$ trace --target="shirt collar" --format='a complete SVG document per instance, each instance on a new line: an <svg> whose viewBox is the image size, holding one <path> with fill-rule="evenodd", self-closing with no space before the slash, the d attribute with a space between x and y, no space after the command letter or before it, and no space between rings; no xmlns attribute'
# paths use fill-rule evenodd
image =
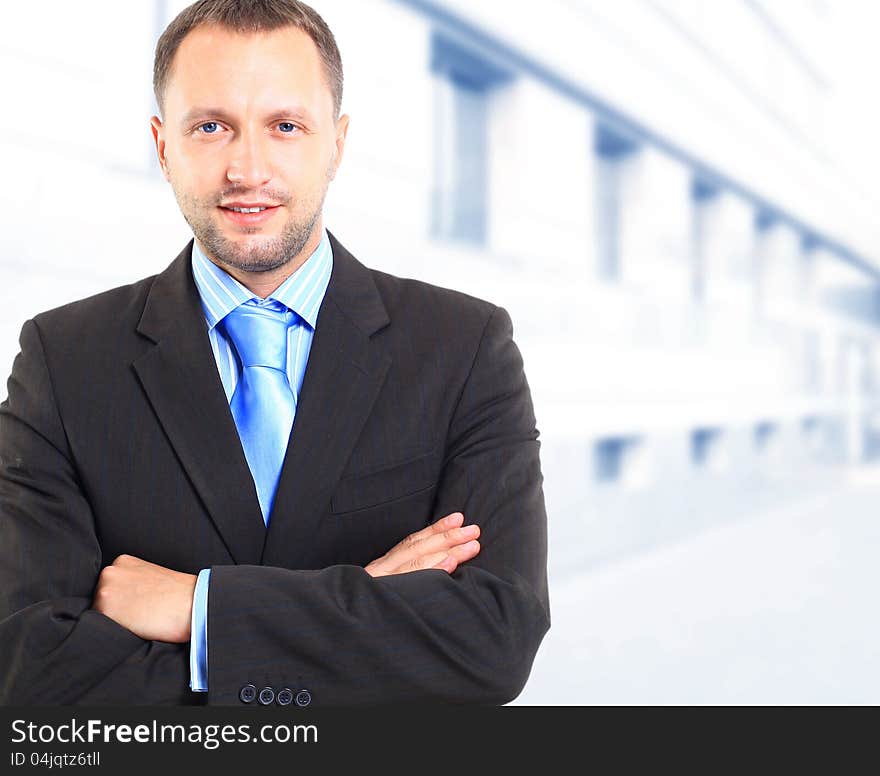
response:
<svg viewBox="0 0 880 776"><path fill-rule="evenodd" d="M298 314L313 330L316 326L318 314L332 271L332 249L325 229L319 245L303 265L268 297L286 306ZM214 328L228 313L239 306L252 300L261 301L255 294L205 256L199 246L198 241L194 240L192 254L192 273L198 289L209 330Z"/></svg>

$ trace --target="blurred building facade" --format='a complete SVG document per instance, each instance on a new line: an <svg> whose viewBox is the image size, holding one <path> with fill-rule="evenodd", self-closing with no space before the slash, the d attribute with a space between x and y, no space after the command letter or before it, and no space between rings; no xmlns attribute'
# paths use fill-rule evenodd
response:
<svg viewBox="0 0 880 776"><path fill-rule="evenodd" d="M877 253L872 223L828 152L827 110L833 83L823 58L823 29L833 9L819 1L790 4L745 0L659 0L508 2L449 0L313 0L337 36L347 73L343 111L353 116L345 159L327 200L326 225L364 264L485 297L509 309L533 393L541 439L550 530L551 574L557 577L835 486L843 476L880 454ZM6 307L0 326L0 355L9 370L21 322L38 311L163 270L191 236L156 165L149 135L151 55L158 33L187 2L164 0L119 5L99 0L90 14L113 18L117 32L86 47L68 31L90 25L82 10L59 3L51 37L2 44L6 70L28 74L3 86L14 110L0 118L0 140L18 185L0 193L5 228L0 231L0 275ZM39 29L33 11L17 9L19 28ZM45 112L49 94L58 112Z"/></svg>

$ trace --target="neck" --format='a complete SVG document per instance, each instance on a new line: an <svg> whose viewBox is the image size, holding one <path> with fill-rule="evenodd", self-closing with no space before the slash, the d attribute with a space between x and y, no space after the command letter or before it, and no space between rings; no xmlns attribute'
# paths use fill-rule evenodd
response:
<svg viewBox="0 0 880 776"><path fill-rule="evenodd" d="M255 295L261 298L267 298L304 264L317 248L323 236L323 218L320 216L306 244L297 256L276 269L265 272L252 272L222 263L206 252L203 245L199 241L199 247L207 258L239 282Z"/></svg>

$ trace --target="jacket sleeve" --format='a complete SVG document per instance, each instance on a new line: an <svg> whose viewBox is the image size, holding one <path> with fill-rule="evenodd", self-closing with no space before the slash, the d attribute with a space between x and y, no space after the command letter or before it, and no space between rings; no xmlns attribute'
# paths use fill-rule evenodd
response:
<svg viewBox="0 0 880 776"><path fill-rule="evenodd" d="M8 397L0 406L0 705L112 704L176 704L188 702L188 645L146 641L90 607L103 559L89 502L81 487L57 408L37 324L29 320L22 329L19 352L8 382Z"/></svg>
<svg viewBox="0 0 880 776"><path fill-rule="evenodd" d="M550 624L546 569L547 542L538 435L528 386L508 313L497 307L488 320L448 431L444 466L435 501L433 519L457 510L481 527L481 553L451 574L436 569L374 578L358 566L340 565L318 570L294 570L246 565L213 567L208 598L209 704L238 704L243 684L308 691L315 706L396 703L455 703L504 704L519 695L528 677L537 649Z"/></svg>

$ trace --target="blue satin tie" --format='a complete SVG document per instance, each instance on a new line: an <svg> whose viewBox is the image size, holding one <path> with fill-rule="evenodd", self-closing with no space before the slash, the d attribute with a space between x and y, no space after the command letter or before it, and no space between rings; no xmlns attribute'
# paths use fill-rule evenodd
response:
<svg viewBox="0 0 880 776"><path fill-rule="evenodd" d="M286 372L288 329L295 321L297 315L275 300L267 300L258 304L242 304L224 318L225 331L233 343L242 363L242 372L231 401L230 406L255 484L264 522L268 524L295 414L295 400Z"/></svg>

